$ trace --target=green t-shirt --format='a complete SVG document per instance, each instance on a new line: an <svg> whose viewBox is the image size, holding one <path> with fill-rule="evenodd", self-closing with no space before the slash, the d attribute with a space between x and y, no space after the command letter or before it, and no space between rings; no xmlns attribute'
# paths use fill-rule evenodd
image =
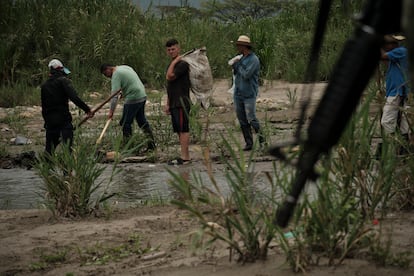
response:
<svg viewBox="0 0 414 276"><path fill-rule="evenodd" d="M145 87L137 74L134 69L129 66L125 65L118 65L116 69L112 76L111 81L111 90L113 94L121 88L123 97L126 103L131 101L135 101L146 97Z"/></svg>

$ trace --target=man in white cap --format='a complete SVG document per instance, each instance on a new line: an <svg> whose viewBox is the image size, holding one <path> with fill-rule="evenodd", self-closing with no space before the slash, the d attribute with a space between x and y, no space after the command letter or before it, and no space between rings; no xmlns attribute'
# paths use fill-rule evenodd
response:
<svg viewBox="0 0 414 276"><path fill-rule="evenodd" d="M68 68L64 67L61 61L57 59L52 59L48 65L50 71L48 80L41 86L41 93L42 115L44 119L44 126L46 130L46 140L45 151L49 154L51 154L61 141L71 146L73 141L73 134L72 117L69 108L69 100L86 112L88 117L92 117L93 114L89 106L79 98L76 91L73 86L71 80L66 76L71 73Z"/></svg>
<svg viewBox="0 0 414 276"><path fill-rule="evenodd" d="M245 142L245 146L243 150L248 151L253 148L253 137L251 128L253 128L258 135L258 139L261 146L264 144L264 138L261 130L259 121L256 116L256 100L258 95L260 62L256 55L252 50L252 44L249 37L245 35L241 35L236 42L237 49L239 54L242 54L242 57L232 65L235 77L235 87L233 95L236 114L242 131Z"/></svg>
<svg viewBox="0 0 414 276"><path fill-rule="evenodd" d="M381 125L385 134L389 136L395 134L397 131L402 137L405 145L401 147L400 153L403 153L404 150L408 145L409 126L407 120L405 112L403 112L406 106L407 98L409 91L407 76L408 76L407 61L407 49L399 44L406 38L400 35L388 35L384 37L385 43L382 52L381 58L387 63L386 80L386 99L381 120Z"/></svg>

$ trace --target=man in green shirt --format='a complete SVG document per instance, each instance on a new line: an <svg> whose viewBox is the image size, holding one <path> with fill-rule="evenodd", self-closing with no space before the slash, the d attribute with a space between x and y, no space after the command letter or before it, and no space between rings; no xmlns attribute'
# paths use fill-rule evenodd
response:
<svg viewBox="0 0 414 276"><path fill-rule="evenodd" d="M139 127L145 132L148 137L147 150L154 150L156 146L154 141L154 137L149 123L145 115L145 106L147 97L143 83L133 68L127 65L120 65L116 66L111 64L103 64L101 67L101 73L111 79L111 93L114 93L120 90L122 91L122 96L124 99L123 113L119 124L122 126L123 136L125 140L128 140L132 134L132 121L135 119ZM114 110L118 100L115 96L111 102L111 106L108 116L110 120L113 116Z"/></svg>

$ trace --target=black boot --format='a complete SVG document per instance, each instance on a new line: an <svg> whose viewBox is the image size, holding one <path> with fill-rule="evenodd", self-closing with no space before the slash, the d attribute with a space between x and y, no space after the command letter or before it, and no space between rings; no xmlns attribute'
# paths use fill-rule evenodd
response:
<svg viewBox="0 0 414 276"><path fill-rule="evenodd" d="M250 126L243 126L245 127L241 127L242 133L246 144L244 148L242 149L245 151L250 151L252 149L253 145L253 140L251 128Z"/></svg>

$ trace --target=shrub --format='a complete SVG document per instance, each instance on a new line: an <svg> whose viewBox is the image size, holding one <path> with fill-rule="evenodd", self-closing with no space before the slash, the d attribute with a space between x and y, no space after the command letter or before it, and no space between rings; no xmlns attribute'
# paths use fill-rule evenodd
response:
<svg viewBox="0 0 414 276"><path fill-rule="evenodd" d="M99 164L96 147L84 142L85 143L77 143L71 148L67 145L62 145L51 155L45 153L38 157L38 161L35 165L35 169L44 182L42 187L45 204L54 214L59 216L74 217L87 215L99 209L100 205L116 194L108 192L108 187L113 177L117 172L115 162L109 179L104 179L98 182L97 178L103 174L105 167ZM103 185L106 180L108 185Z"/></svg>

